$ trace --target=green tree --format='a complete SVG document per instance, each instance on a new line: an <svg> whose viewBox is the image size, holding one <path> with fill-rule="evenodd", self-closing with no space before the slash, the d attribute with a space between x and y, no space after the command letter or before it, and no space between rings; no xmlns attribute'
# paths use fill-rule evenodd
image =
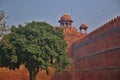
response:
<svg viewBox="0 0 120 80"><path fill-rule="evenodd" d="M58 71L64 70L66 66L67 66L69 62L66 52L66 47L67 45L65 41L64 40L64 36L61 29L56 29L50 25L44 22L30 22L32 23L28 23L24 26L20 25L17 27L13 26L11 29L11 33L8 34L4 36L0 43L0 66L3 67L3 66L7 67L11 69L19 68L19 66L23 63L28 70L30 75L30 80L36 80L36 76L40 68L41 69L45 69L48 75L49 73L49 67L53 67Z"/></svg>
<svg viewBox="0 0 120 80"><path fill-rule="evenodd" d="M0 38L1 40L2 36L10 32L10 28L7 26L6 25L6 19L9 18L5 16L5 12L2 10L0 10Z"/></svg>

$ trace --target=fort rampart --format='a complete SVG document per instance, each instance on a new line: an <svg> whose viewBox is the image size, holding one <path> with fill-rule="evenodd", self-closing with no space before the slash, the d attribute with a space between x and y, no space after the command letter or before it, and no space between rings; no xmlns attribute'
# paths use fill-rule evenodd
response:
<svg viewBox="0 0 120 80"><path fill-rule="evenodd" d="M59 73L59 74L54 72L54 69L50 69L50 75L46 75L45 71L40 71L38 75L37 76L37 80L120 80L120 42L120 17L118 17L105 24L88 34L81 38L81 37L78 39L79 36L75 37L77 38L68 36L64 39L67 41L68 40L73 40L67 42L70 44L69 53L71 60L72 58L72 63L69 67L69 68L64 71L63 73ZM29 80L29 76L28 71L24 68L23 68L13 71L10 70L5 68L0 68L0 80Z"/></svg>
<svg viewBox="0 0 120 80"><path fill-rule="evenodd" d="M118 17L114 19L98 28L92 32L87 35L83 38L74 43L71 48L70 55L73 59L72 72L73 70L74 78L76 80L120 80L120 60L119 62L120 56L120 17Z"/></svg>

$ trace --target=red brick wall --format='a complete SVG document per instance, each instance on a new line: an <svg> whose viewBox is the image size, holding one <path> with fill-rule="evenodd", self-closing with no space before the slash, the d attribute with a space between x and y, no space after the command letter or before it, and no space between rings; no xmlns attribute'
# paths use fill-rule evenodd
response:
<svg viewBox="0 0 120 80"><path fill-rule="evenodd" d="M70 41L70 48L71 46L69 53L71 57L73 62L70 67L72 68L69 68L62 73L54 73L54 69L50 69L50 75L46 75L45 71L40 71L37 76L37 80L120 80L120 60L119 62L120 56L120 17L118 17L113 20L100 27L87 35L83 38L81 40L81 38L80 34L76 32L76 34L74 35L67 35L66 33L65 39L66 41ZM14 71L9 71L11 70L1 68L0 71L0 80L29 80L29 75L27 70L25 69L21 69ZM75 35L78 34L80 35Z"/></svg>
<svg viewBox="0 0 120 80"><path fill-rule="evenodd" d="M120 56L120 17L115 18L115 19L100 27L83 38L73 44L71 48L70 54L74 61L73 66L73 70L71 71L75 72L73 74L75 78L74 80L120 80L120 60L119 62Z"/></svg>
<svg viewBox="0 0 120 80"><path fill-rule="evenodd" d="M10 70L6 68L0 68L0 80L29 80L29 75L27 70L26 69L20 70L22 69L17 69L14 71L15 70Z"/></svg>

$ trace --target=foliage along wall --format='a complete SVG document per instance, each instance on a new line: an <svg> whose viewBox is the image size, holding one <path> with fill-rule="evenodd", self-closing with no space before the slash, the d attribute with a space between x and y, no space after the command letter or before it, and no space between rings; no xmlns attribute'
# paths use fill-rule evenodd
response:
<svg viewBox="0 0 120 80"><path fill-rule="evenodd" d="M45 72L46 71L40 71L38 75L37 76L37 80L120 80L120 60L119 62L120 56L120 21L120 17L118 17L103 25L97 29L85 36L84 38L80 39L72 45L69 52L70 56L73 59L73 63L64 73L60 74L54 73L54 69L50 69L50 75L46 75ZM27 70L23 67L20 69L15 71L11 71L7 69L1 68L0 71L0 80L10 80L8 79L15 80L21 80L21 79L25 80L29 80L29 76Z"/></svg>

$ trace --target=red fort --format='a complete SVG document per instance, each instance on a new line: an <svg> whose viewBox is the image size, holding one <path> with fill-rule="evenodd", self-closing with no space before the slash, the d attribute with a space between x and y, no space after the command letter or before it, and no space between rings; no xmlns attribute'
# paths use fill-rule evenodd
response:
<svg viewBox="0 0 120 80"><path fill-rule="evenodd" d="M120 60L119 62L120 56L120 16L119 16L115 18L103 25L99 27L95 30L90 33L87 33L88 26L84 23L79 27L79 31L77 31L75 27L72 25L73 21L70 15L68 14L64 14L60 19L58 22L60 23L60 28L63 28L63 32L65 36L65 40L68 44L68 56L71 58L72 62L68 68L62 73L55 73L54 69L51 68L50 71L50 75L46 75L45 71L40 71L38 75L37 76L37 80L120 80ZM13 71L10 70L5 68L1 68L0 71L0 80L29 80L29 76L28 72L23 65L22 67L21 65L20 69Z"/></svg>

